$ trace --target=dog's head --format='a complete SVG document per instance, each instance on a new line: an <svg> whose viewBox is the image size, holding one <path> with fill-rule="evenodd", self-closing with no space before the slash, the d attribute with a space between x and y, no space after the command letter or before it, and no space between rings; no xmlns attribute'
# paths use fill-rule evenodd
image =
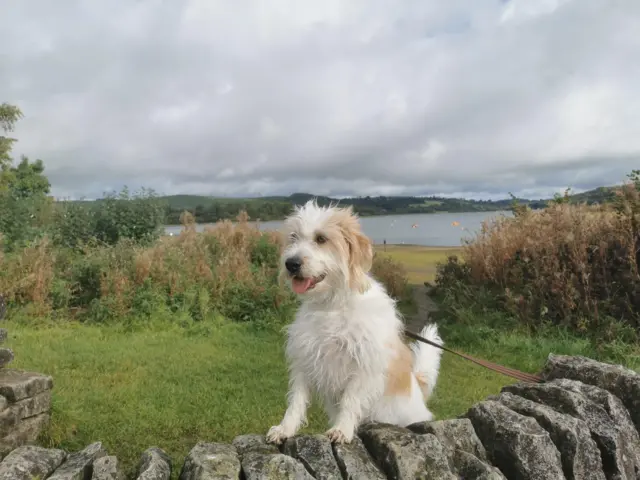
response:
<svg viewBox="0 0 640 480"><path fill-rule="evenodd" d="M360 292L366 291L369 287L369 279L367 274L372 265L373 253L371 242L361 231L359 220L351 208L321 207L314 201L310 201L298 208L284 221L285 246L281 258L281 277L289 282L293 291L298 295L322 293L348 288Z"/></svg>

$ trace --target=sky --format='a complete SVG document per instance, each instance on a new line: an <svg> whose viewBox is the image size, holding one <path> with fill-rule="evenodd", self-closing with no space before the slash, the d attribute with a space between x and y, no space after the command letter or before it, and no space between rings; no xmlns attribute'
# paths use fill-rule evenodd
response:
<svg viewBox="0 0 640 480"><path fill-rule="evenodd" d="M528 198L544 198L570 187L577 191L622 182L633 168L640 168L640 0L327 0L311 2L296 0L0 0L0 101L18 105L25 115L12 134L18 139L13 154L43 159L55 197L94 198L127 185L130 189L151 188L160 194L198 194L222 196L258 196L305 192L332 196L371 195L441 195L474 198L505 198L509 192Z"/></svg>

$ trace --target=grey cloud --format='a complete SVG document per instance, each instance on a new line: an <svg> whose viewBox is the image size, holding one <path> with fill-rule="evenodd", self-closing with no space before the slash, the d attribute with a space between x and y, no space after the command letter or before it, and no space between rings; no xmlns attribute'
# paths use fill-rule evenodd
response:
<svg viewBox="0 0 640 480"><path fill-rule="evenodd" d="M580 189L622 181L640 154L640 98L637 93L640 71L632 60L640 55L640 3L629 0L490 0L414 1L366 0L302 3L291 0L273 0L267 9L257 2L213 2L209 0L79 2L70 0L5 0L0 18L0 100L18 104L27 115L18 126L16 153L44 159L56 195L93 197L123 185L152 187L163 193L196 193L225 195L289 193L299 191L338 195L461 193L503 197L508 191L546 194L570 186Z"/></svg>

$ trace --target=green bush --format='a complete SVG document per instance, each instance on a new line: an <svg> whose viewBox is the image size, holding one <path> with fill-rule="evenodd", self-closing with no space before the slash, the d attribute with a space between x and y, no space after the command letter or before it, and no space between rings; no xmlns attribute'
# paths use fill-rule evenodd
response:
<svg viewBox="0 0 640 480"><path fill-rule="evenodd" d="M51 233L55 244L65 247L74 248L95 241L110 245L114 245L123 239L129 239L135 242L148 244L156 240L162 234L164 225L164 206L151 190L143 190L133 195L125 188L118 194L112 193L99 200L91 202L59 202L54 210Z"/></svg>

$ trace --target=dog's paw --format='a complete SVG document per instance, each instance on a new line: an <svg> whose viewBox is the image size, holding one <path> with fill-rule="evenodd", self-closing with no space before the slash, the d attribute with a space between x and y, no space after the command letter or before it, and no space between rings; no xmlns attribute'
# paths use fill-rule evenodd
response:
<svg viewBox="0 0 640 480"><path fill-rule="evenodd" d="M290 437L285 430L281 425L277 425L270 428L266 436L266 440L268 443L281 444L288 438Z"/></svg>
<svg viewBox="0 0 640 480"><path fill-rule="evenodd" d="M344 443L350 443L353 439L353 433L347 433L336 427L334 427L327 431L325 434L329 439L333 443L343 444Z"/></svg>

